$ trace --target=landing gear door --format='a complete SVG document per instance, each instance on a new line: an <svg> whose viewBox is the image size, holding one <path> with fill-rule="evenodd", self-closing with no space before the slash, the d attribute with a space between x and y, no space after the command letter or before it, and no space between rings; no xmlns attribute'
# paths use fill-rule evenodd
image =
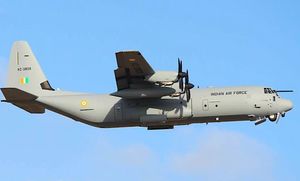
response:
<svg viewBox="0 0 300 181"><path fill-rule="evenodd" d="M204 99L202 102L202 107L203 111L208 111L209 109L209 104L207 99Z"/></svg>

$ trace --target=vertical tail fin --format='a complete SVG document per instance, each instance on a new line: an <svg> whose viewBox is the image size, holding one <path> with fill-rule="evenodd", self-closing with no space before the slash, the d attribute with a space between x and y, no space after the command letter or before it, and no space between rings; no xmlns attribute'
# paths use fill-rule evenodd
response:
<svg viewBox="0 0 300 181"><path fill-rule="evenodd" d="M8 78L6 87L15 88L19 89L32 94L36 95L40 95L43 90L54 90L50 85L41 68L30 47L28 43L24 41L16 41L13 45L11 52L9 66L8 74Z"/></svg>

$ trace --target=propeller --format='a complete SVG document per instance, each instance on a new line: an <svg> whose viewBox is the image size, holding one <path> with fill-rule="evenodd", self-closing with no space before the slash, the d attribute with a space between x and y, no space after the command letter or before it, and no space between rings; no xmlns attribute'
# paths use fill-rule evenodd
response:
<svg viewBox="0 0 300 181"><path fill-rule="evenodd" d="M183 92L181 93L185 93L187 97L187 101L188 103L191 97L191 94L190 89L194 88L194 85L191 83L189 83L189 74L187 69L185 73L184 71L183 73L182 68L183 70L182 65L182 59L181 61L178 57L178 71L177 80L179 83L179 87Z"/></svg>

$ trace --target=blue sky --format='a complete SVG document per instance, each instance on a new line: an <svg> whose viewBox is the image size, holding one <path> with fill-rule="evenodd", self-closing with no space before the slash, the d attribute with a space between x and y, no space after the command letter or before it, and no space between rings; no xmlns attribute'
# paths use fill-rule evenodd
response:
<svg viewBox="0 0 300 181"><path fill-rule="evenodd" d="M45 73L53 87L68 90L101 93L111 93L116 89L113 71L116 67L114 52L121 50L139 50L155 69L168 70L177 69L177 57L184 59L184 67L189 69L192 83L201 87L215 86L250 85L262 85L280 89L294 89L295 93L281 95L294 101L295 108L277 124L269 122L256 127L250 122L207 124L199 124L177 127L173 130L161 131L148 131L142 128L100 129L87 126L51 112L41 115L31 115L10 105L4 103L0 104L1 125L0 132L0 180L23 181L37 181L121 180L262 180L300 180L300 152L298 112L299 97L300 21L300 1L290 0L263 0L241 1L235 0L223 1L219 0L207 1L87 1L36 1L32 0L12 1L0 0L0 84L2 88L5 84L6 68L12 43L16 40L25 40L29 42Z"/></svg>

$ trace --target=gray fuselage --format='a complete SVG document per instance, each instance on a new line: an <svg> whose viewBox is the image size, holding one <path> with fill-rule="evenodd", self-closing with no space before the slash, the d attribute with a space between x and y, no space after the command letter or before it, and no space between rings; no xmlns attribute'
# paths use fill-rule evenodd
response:
<svg viewBox="0 0 300 181"><path fill-rule="evenodd" d="M166 96L160 99L124 99L106 94L89 94L73 93L69 95L61 91L54 91L56 95L40 96L36 101L40 103L48 109L81 122L98 127L119 127L138 126L149 127L153 126L184 125L194 123L202 123L232 121L249 120L253 121L279 113L282 114L292 109L292 104L289 100L282 99L274 92L265 92L266 88L260 87L228 87L224 88L205 88L203 89L195 88L191 90L192 98L188 103L184 94L178 97L174 97Z"/></svg>

